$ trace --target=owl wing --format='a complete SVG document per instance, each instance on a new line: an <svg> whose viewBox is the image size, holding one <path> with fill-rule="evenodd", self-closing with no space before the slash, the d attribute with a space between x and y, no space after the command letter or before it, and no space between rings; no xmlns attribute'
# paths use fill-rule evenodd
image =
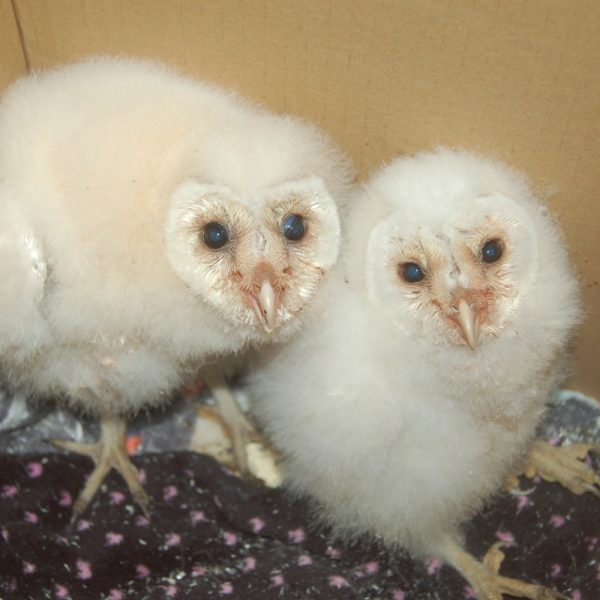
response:
<svg viewBox="0 0 600 600"><path fill-rule="evenodd" d="M0 351L3 354L17 349L21 352L31 352L42 343L47 334L47 323L43 313L43 304L46 288L48 270L41 240L35 233L20 210L5 204L3 218L0 227Z"/></svg>

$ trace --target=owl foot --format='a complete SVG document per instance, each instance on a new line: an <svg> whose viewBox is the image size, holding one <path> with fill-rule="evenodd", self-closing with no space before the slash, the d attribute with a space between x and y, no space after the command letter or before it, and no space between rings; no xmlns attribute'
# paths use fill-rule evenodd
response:
<svg viewBox="0 0 600 600"><path fill-rule="evenodd" d="M234 458L237 469L243 477L248 477L252 474L248 464L247 447L248 443L257 435L255 430L238 404L226 380L219 376L211 376L204 379L215 400L229 437L231 441Z"/></svg>
<svg viewBox="0 0 600 600"><path fill-rule="evenodd" d="M555 447L544 441L538 439L534 443L523 470L524 476L531 478L536 474L546 481L551 482L557 482L575 494L591 493L600 499L600 477L583 460L591 450L598 450L597 446L590 444L576 443L559 447Z"/></svg>
<svg viewBox="0 0 600 600"><path fill-rule="evenodd" d="M466 578L473 588L479 600L502 600L504 594L518 598L526 598L532 600L570 600L567 596L543 586L529 583L523 581L502 576L498 574L502 562L504 558L504 554L500 549L503 543L499 542L493 545L486 554L482 562L478 561L461 547L457 542L449 541L442 547L441 552L444 558Z"/></svg>
<svg viewBox="0 0 600 600"><path fill-rule="evenodd" d="M46 440L57 448L86 455L92 458L96 465L85 485L74 504L71 523L75 522L85 511L107 474L114 468L119 472L125 481L133 498L145 515L149 517L149 499L139 480L139 475L137 470L130 460L125 445L125 421L117 417L108 416L101 419L101 432L99 441L91 444L64 440Z"/></svg>

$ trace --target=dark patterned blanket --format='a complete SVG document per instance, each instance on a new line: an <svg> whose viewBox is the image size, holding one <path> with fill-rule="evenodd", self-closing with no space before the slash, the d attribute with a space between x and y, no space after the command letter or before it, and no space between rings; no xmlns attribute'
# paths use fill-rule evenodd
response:
<svg viewBox="0 0 600 600"><path fill-rule="evenodd" d="M144 518L133 504L120 477L113 472L82 519L69 526L72 503L92 467L85 457L55 453L0 453L0 598L145 599L163 598L324 599L450 600L474 597L472 591L458 574L434 560L420 562L403 555L391 555L375 542L347 548L329 537L326 531L311 529L310 511L305 503L291 500L283 491L240 480L209 457L187 451L167 451L138 455L134 459L145 480L145 488L153 500L150 519ZM589 494L577 497L555 484L521 480L522 494L503 494L485 511L474 516L466 528L468 548L479 558L498 539L506 543L502 574L549 585L577 600L597 600L600 596L600 501ZM597 434L598 409L574 400L554 408L543 433L549 436L579 438Z"/></svg>

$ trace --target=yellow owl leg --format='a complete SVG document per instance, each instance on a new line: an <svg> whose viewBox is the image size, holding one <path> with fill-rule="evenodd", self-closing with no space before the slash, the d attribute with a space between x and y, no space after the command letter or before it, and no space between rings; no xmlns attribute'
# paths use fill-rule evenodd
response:
<svg viewBox="0 0 600 600"><path fill-rule="evenodd" d="M128 456L125 444L125 437L126 423L124 419L111 415L107 415L101 419L101 430L99 442L89 444L65 440L46 440L56 447L69 451L90 456L94 461L96 466L74 504L71 523L76 521L86 509L106 476L112 468L116 469L124 479L134 500L140 507L146 516L148 516L149 499L140 482L138 472Z"/></svg>
<svg viewBox="0 0 600 600"><path fill-rule="evenodd" d="M600 499L600 477L583 460L591 450L598 450L597 446L590 444L576 443L559 447L555 447L542 440L536 440L523 468L523 474L530 478L536 475L549 482L557 482L575 494L591 493Z"/></svg>
<svg viewBox="0 0 600 600"><path fill-rule="evenodd" d="M567 596L543 586L529 583L516 579L505 577L498 574L504 555L500 549L502 542L494 544L487 553L482 562L478 561L458 543L448 539L440 548L440 552L445 560L461 573L474 589L479 600L502 600L504 594L519 598L527 598L531 600L569 600Z"/></svg>

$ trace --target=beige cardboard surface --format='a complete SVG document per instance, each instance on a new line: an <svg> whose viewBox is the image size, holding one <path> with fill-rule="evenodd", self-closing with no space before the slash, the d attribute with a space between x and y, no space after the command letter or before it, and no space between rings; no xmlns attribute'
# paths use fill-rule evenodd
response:
<svg viewBox="0 0 600 600"><path fill-rule="evenodd" d="M442 144L459 146L494 155L527 172L542 193L554 192L548 203L565 228L571 253L581 275L587 313L586 323L581 330L572 385L600 397L600 372L597 355L600 350L600 260L596 259L600 238L600 3L596 0L455 0L448 2L429 0L248 0L244 1L146 0L54 0L15 0L31 67L47 67L93 53L116 53L154 57L182 66L191 73L225 84L274 108L303 115L327 128L346 148L364 175L395 154ZM4 74L5 53L14 52L0 40L3 83L11 77Z"/></svg>
<svg viewBox="0 0 600 600"><path fill-rule="evenodd" d="M0 0L0 91L20 75L27 72L27 67L21 44L17 22L13 10L13 6L11 0Z"/></svg>

